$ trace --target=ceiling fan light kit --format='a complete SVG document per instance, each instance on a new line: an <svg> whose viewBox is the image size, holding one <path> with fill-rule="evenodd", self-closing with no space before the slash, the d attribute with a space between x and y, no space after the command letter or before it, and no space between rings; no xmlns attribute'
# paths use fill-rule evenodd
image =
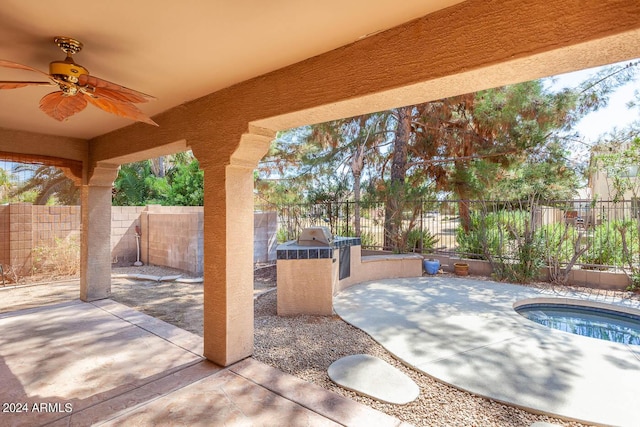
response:
<svg viewBox="0 0 640 427"><path fill-rule="evenodd" d="M57 86L61 90L45 95L40 101L40 109L51 117L59 121L65 120L72 115L83 110L89 103L107 112L129 119L146 123L157 126L155 122L133 104L146 102L155 98L151 96L99 78L91 75L86 68L74 62L72 56L82 50L83 44L78 40L67 37L57 37L53 40L66 54L66 58L61 61L54 61L49 64L49 75L43 72L28 66L5 60L0 60L0 66L7 68L20 69L40 73L48 78L49 82L23 81L0 81L0 89L14 89L27 86Z"/></svg>

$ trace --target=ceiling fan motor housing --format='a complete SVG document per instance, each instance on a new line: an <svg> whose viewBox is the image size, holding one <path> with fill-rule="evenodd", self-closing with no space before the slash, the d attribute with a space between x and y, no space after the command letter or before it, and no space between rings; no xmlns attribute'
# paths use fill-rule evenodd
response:
<svg viewBox="0 0 640 427"><path fill-rule="evenodd" d="M89 71L85 68L73 62L71 56L81 50L83 45L80 41L67 37L56 37L54 41L67 55L64 61L54 61L49 64L49 74L59 81L63 81L69 83L78 84L78 76L89 74ZM61 85L61 88L65 93L76 94L77 88L70 86Z"/></svg>
<svg viewBox="0 0 640 427"><path fill-rule="evenodd" d="M72 62L64 61L55 61L50 63L49 68L49 74L55 77L71 83L77 83L79 75L84 75L89 74L87 69L79 65Z"/></svg>

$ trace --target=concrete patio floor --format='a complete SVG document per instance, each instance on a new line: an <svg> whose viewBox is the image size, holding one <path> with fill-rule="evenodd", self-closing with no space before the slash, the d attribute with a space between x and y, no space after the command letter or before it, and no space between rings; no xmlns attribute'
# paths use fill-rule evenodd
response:
<svg viewBox="0 0 640 427"><path fill-rule="evenodd" d="M249 358L224 369L202 358L202 338L110 300L90 303L74 301L0 314L0 412L0 426L84 426L89 425L132 426L290 425L367 425L396 426L403 425L396 419L296 378Z"/></svg>
<svg viewBox="0 0 640 427"><path fill-rule="evenodd" d="M631 308L639 308L638 300L621 299L610 296L577 293L565 288L543 289L478 280L435 277L391 279L363 283L344 290L334 298L334 309L344 320L365 331L399 359L421 371L455 387L498 401L563 418L604 425L638 426L637 401L640 394L640 346L620 344L572 334L550 329L526 319L514 311L513 303L526 298L547 297L581 299L616 304Z"/></svg>

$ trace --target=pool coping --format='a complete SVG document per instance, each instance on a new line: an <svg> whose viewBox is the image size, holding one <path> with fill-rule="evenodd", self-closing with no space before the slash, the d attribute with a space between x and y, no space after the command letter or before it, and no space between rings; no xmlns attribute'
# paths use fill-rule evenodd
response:
<svg viewBox="0 0 640 427"><path fill-rule="evenodd" d="M558 297L554 298L544 297L536 297L532 298L528 298L514 302L513 305L513 309L517 311L518 308L528 305L539 304L565 305L592 308L619 312L640 318L640 309L631 308L611 303L604 303L595 301L591 301L572 298L566 298Z"/></svg>

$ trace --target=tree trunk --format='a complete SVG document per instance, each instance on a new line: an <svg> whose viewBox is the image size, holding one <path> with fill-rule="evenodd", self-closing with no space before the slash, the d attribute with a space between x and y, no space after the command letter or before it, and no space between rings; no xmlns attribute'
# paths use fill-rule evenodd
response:
<svg viewBox="0 0 640 427"><path fill-rule="evenodd" d="M166 175L164 158L165 157L161 156L159 157L150 159L151 169L154 176L162 178Z"/></svg>
<svg viewBox="0 0 640 427"><path fill-rule="evenodd" d="M391 248L393 251L400 252L405 249L399 246L402 221L402 210L404 198L404 184L407 168L407 161L408 145L411 134L411 129L412 107L404 107L396 110L397 114L397 125L394 139L390 182L385 209L385 240L384 244L385 248Z"/></svg>
<svg viewBox="0 0 640 427"><path fill-rule="evenodd" d="M465 193L464 195L460 194L459 196L460 198L458 202L460 221L462 227L465 232L469 232L471 223L469 203L469 198Z"/></svg>
<svg viewBox="0 0 640 427"><path fill-rule="evenodd" d="M361 237L360 211L360 184L361 174L359 173L356 175L354 172L354 221L355 237Z"/></svg>
<svg viewBox="0 0 640 427"><path fill-rule="evenodd" d="M354 228L356 237L361 237L360 211L361 183L361 175L364 164L364 145L358 145L351 163L351 168L354 179L354 185L353 189L354 193Z"/></svg>
<svg viewBox="0 0 640 427"><path fill-rule="evenodd" d="M452 185L454 190L458 197L458 208L461 226L465 232L469 232L471 223L470 212L470 197L468 183L464 180L460 178L465 175L464 172L456 172L456 179ZM456 161L453 167L457 170L463 171L467 166L464 161Z"/></svg>

